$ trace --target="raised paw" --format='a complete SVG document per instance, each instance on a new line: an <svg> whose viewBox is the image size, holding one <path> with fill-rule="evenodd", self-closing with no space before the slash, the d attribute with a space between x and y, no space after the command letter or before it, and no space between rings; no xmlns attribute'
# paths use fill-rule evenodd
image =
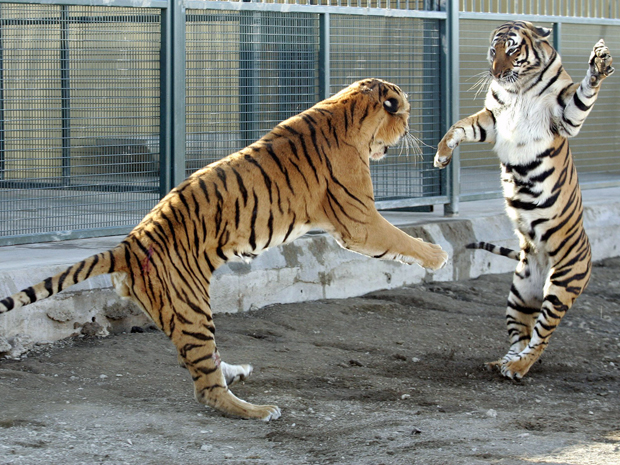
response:
<svg viewBox="0 0 620 465"><path fill-rule="evenodd" d="M437 152L434 158L434 166L441 169L445 168L450 162L452 157L452 153L455 148L459 145L460 140L456 136L456 132L451 128L442 139L439 144Z"/></svg>
<svg viewBox="0 0 620 465"><path fill-rule="evenodd" d="M429 251L428 255L423 266L434 271L440 269L446 264L449 257L447 252L446 252L438 245L429 243Z"/></svg>
<svg viewBox="0 0 620 465"><path fill-rule="evenodd" d="M589 61L591 75L590 80L591 85L595 85L603 79L611 75L615 70L612 66L613 59L608 48L605 44L604 40L600 39L594 46Z"/></svg>

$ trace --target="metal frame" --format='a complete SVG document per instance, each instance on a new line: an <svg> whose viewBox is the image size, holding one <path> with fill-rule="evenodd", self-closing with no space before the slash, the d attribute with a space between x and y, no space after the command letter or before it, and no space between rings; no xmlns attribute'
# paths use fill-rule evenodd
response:
<svg viewBox="0 0 620 465"><path fill-rule="evenodd" d="M411 10L407 1L403 8L398 1L395 8L390 8L390 1L375 0L374 5L379 7L365 8L351 5L351 0L343 0L345 7L339 1L337 6L306 4L311 0L287 0L283 3L266 3L262 1L162 0L0 0L0 4L61 5L61 34L62 176L63 184L67 186L71 175L69 161L71 131L70 84L67 26L68 22L67 6L137 7L158 10L161 16L160 87L160 132L159 136L160 176L160 196L164 195L184 179L186 162L186 111L185 64L186 10L242 11L248 13L248 18L263 12L291 12L315 14L319 16L319 97L328 98L332 82L330 66L330 22L334 15L347 15L427 19L440 21L442 41L441 123L442 132L446 131L459 115L459 23L466 19L501 21L517 18L537 22L548 22L554 24L554 45L559 49L563 24L588 24L620 26L620 19L485 12L460 11L461 0L427 0L424 4L425 10ZM445 215L458 215L460 201L499 197L495 191L463 195L460 191L460 153L455 149L452 163L442 176L441 196L378 201L376 206L381 209L443 205ZM126 233L130 228L125 227L97 229L0 238L0 245L39 241L88 237ZM4 108L0 103L0 153L4 153ZM619 186L620 182L604 181L583 184L584 188ZM3 101L2 47L3 33L0 29L0 101ZM254 107L253 95L249 93L243 97L242 106ZM253 60L253 51L248 49L242 59ZM254 133L251 121L246 121L246 133ZM4 167L4 160L0 158L0 177ZM250 82L254 76L244 76Z"/></svg>

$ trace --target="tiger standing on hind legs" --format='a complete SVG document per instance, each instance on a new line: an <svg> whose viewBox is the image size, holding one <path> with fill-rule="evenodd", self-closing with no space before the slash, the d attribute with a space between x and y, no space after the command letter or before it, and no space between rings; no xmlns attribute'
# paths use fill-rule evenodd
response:
<svg viewBox="0 0 620 465"><path fill-rule="evenodd" d="M48 297L92 276L110 273L117 293L136 302L176 345L180 361L193 377L196 400L231 415L268 421L280 417L280 408L270 405L254 405L236 398L228 388L231 384L248 376L252 370L251 365L230 365L222 361L214 339L215 329L210 304L210 282L214 271L229 260L253 258L268 248L290 242L312 228L326 229L344 248L376 258L395 260L436 270L445 264L448 255L440 247L409 236L389 223L376 211L368 160L383 158L389 146L397 144L407 135L410 106L404 93L396 85L377 79L366 79L353 84L332 97L283 122L255 143L194 173L164 197L130 234L116 247L77 263L61 273L0 301L0 314Z"/></svg>
<svg viewBox="0 0 620 465"><path fill-rule="evenodd" d="M591 271L591 253L589 241L583 226L581 193L567 138L576 136L595 103L602 81L613 73L612 58L602 39L596 43L590 56L586 75L579 85L574 83L562 65L560 56L547 40L551 31L524 21L507 22L492 33L488 57L491 81L483 110L454 124L440 142L434 161L435 167L444 168L450 161L453 151L463 140L493 143L501 165L501 179L508 215L513 222L520 244L520 253L485 243L470 244L467 248L481 248L519 260L508 297L506 318L511 348L502 359L489 365L498 367L505 377L521 379L543 352L560 321L587 285Z"/></svg>

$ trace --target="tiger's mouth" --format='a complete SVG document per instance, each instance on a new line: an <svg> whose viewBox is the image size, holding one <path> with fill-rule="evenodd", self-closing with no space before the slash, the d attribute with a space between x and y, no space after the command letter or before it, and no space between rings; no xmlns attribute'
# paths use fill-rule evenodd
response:
<svg viewBox="0 0 620 465"><path fill-rule="evenodd" d="M380 148L371 152L370 157L371 159L375 160L379 160L385 156L390 147L391 146L385 145L384 144L383 148Z"/></svg>

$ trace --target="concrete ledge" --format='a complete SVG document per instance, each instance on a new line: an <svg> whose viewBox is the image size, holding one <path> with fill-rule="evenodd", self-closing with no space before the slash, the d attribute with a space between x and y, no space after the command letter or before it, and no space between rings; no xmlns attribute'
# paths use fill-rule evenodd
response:
<svg viewBox="0 0 620 465"><path fill-rule="evenodd" d="M214 312L237 312L277 303L288 303L357 296L381 289L388 289L429 281L446 281L474 278L483 274L511 272L515 266L514 261L483 251L471 251L464 248L467 243L481 240L512 248L518 247L511 223L503 212L503 199L462 203L459 218L445 218L439 213L419 213L383 212L387 219L411 235L440 244L449 254L451 258L445 268L433 274L419 267L372 259L343 249L328 234L309 234L288 245L269 250L250 263L231 263L217 270L212 283L212 303ZM18 346L53 341L77 334L128 331L132 326L145 324L149 321L132 303L117 296L111 287L109 276L101 276L79 284L56 296L0 316L0 347L10 341L15 356L19 356ZM0 247L0 298L14 293L64 269L75 262L116 245L122 237L110 237L4 247ZM618 255L618 233L620 226L620 188L584 191L586 228L592 243L594 259L598 260Z"/></svg>

